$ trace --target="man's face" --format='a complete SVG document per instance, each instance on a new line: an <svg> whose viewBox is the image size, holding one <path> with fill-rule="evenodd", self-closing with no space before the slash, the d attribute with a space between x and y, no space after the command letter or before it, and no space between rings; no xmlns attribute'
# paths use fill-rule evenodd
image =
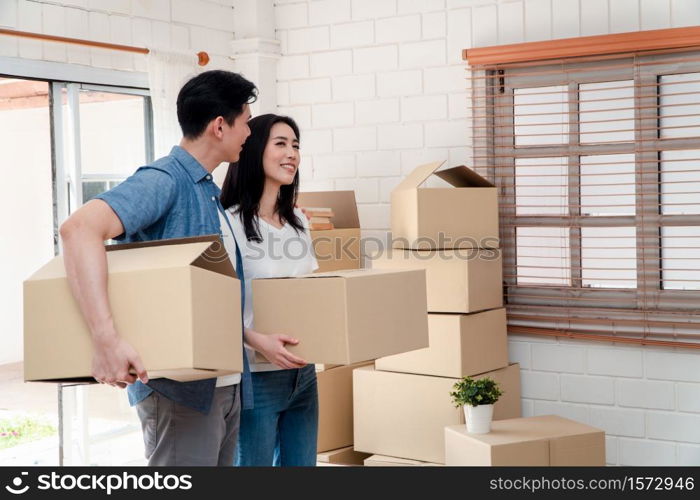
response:
<svg viewBox="0 0 700 500"><path fill-rule="evenodd" d="M232 162L237 162L244 143L250 134L250 129L248 125L248 121L251 116L249 105L245 103L242 113L236 117L232 125L230 126L224 122L223 124L226 132L224 139L224 146L227 157L225 161Z"/></svg>

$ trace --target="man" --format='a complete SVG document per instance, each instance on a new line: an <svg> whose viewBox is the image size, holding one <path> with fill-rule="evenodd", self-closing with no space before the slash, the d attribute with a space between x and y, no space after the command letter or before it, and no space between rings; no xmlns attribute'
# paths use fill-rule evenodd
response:
<svg viewBox="0 0 700 500"><path fill-rule="evenodd" d="M222 224L218 187L213 182L211 173L221 162L235 162L250 131L247 122L250 117L249 104L257 98L257 88L237 73L215 70L199 74L184 85L177 98L177 113L183 136L180 146L174 146L169 155L139 169L123 183L91 200L69 217L61 227L65 263L70 287L91 332L93 351L92 375L99 382L128 389L130 403L136 406L141 422L149 465L231 465L237 440L241 405L239 375L185 383L164 379L150 381L138 353L120 335L113 323L107 290L107 265L104 241L114 239L129 242L217 234L228 231Z"/></svg>

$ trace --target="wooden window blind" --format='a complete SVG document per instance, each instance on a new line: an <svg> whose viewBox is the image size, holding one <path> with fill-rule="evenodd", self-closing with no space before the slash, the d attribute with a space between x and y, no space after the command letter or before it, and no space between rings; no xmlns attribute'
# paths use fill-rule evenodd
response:
<svg viewBox="0 0 700 500"><path fill-rule="evenodd" d="M508 46L503 52L490 48L465 51L471 66L474 166L498 186L501 242L504 268L504 288L510 333L577 337L607 341L700 348L700 27ZM624 53L614 52L614 47L623 47ZM539 54L543 60L527 59Z"/></svg>

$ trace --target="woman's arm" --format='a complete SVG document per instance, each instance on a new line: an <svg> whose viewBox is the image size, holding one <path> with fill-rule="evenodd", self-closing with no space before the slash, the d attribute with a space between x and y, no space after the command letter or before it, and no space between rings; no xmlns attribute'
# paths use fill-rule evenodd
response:
<svg viewBox="0 0 700 500"><path fill-rule="evenodd" d="M246 343L259 352L270 362L282 368L287 369L301 368L307 364L306 361L290 353L285 347L286 344L296 345L300 342L296 339L282 334L264 334L253 330L249 328L244 328L244 338Z"/></svg>

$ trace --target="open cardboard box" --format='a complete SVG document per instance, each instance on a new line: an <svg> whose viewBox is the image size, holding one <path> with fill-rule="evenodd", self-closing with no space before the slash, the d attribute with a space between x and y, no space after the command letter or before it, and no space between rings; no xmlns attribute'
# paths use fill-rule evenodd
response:
<svg viewBox="0 0 700 500"><path fill-rule="evenodd" d="M428 346L425 274L423 270L408 270L394 271L361 269L303 275L298 277L257 279L252 282L255 330L267 334L282 333L300 340L298 345L287 345L290 351L310 363L347 365L372 360L382 356L404 352Z"/></svg>
<svg viewBox="0 0 700 500"><path fill-rule="evenodd" d="M466 166L460 166L438 171L445 161L440 161L418 166L393 190L391 197L391 226L394 247L416 249L472 248L497 248L499 244L497 190L493 184ZM448 182L453 187L435 188L419 187L433 174Z"/></svg>
<svg viewBox="0 0 700 500"><path fill-rule="evenodd" d="M297 203L299 207L317 207L331 208L335 215L330 219L334 226L333 230L314 230L310 231L315 253L319 266L318 272L324 272L347 269L360 269L360 243L361 235L360 226L354 191L327 191L325 192L303 192L298 194Z"/></svg>
<svg viewBox="0 0 700 500"><path fill-rule="evenodd" d="M107 246L108 278L108 292L116 329L139 353L150 378L165 377L181 381L210 378L242 371L241 307L240 282L218 236L199 237ZM24 375L26 381L77 382L95 382L91 375L92 345L89 331L69 288L62 256L57 256L24 281Z"/></svg>

